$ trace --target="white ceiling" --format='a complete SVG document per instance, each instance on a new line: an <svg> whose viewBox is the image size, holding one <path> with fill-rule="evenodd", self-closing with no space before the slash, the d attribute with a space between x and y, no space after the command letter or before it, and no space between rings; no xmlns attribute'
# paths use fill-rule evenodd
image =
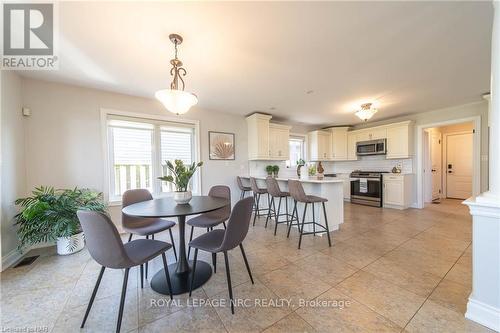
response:
<svg viewBox="0 0 500 333"><path fill-rule="evenodd" d="M279 118L298 123L325 125L354 124L360 121L354 115L355 108L364 101L375 101L379 109L373 120L477 101L489 88L492 6L490 2L264 2L215 3L191 2L178 3L156 2L150 3L128 2L59 2L59 47L60 71L24 71L22 75L153 98L154 92L169 86L169 61L173 55L173 46L168 39L169 33L180 33L185 41L180 47L179 56L188 71L185 89L198 94L200 107L245 115L257 110L270 113Z"/></svg>

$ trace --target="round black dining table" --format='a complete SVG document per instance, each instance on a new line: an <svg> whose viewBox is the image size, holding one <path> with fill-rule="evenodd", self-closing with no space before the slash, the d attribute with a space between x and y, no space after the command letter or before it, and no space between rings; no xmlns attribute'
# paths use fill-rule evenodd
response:
<svg viewBox="0 0 500 333"><path fill-rule="evenodd" d="M193 196L191 200L188 204L177 204L172 198L168 197L144 201L136 204L132 204L122 209L123 213L130 216L148 218L160 218L177 217L179 228L179 254L177 263L168 266L172 288L172 293L176 295L188 292L190 288L191 280L192 263L186 256L185 231L185 226L186 216L194 215L209 212L230 205L230 201L226 199L206 196ZM212 273L211 265L203 261L197 259L193 290L203 285L211 277ZM169 291L166 280L164 269L155 274L151 282L151 288L160 294L169 295Z"/></svg>

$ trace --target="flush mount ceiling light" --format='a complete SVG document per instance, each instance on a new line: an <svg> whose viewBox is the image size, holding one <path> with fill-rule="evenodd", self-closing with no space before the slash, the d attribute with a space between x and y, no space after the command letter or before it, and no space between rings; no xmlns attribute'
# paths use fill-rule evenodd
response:
<svg viewBox="0 0 500 333"><path fill-rule="evenodd" d="M356 112L355 115L359 117L361 120L366 121L370 119L377 111L377 109L373 108L372 107L372 103L366 103L361 105L361 109Z"/></svg>
<svg viewBox="0 0 500 333"><path fill-rule="evenodd" d="M198 99L196 95L184 91L185 85L182 76L186 76L187 72L183 67L183 63L177 58L177 46L182 43L183 39L179 34L171 34L169 37L171 41L175 46L175 57L170 62L172 66L170 73L173 77L173 79L170 85L170 89L166 89L160 90L155 93L155 97L164 105L167 110L178 115L188 112L190 108L198 103ZM181 85L179 87L179 80Z"/></svg>

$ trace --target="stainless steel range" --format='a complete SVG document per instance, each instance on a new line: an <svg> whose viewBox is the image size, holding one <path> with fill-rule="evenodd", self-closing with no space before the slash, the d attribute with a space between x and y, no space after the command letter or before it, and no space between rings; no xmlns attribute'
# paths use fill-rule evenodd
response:
<svg viewBox="0 0 500 333"><path fill-rule="evenodd" d="M351 203L360 204L378 207L382 207L382 200L383 196L382 189L383 189L382 182L382 174L386 172L366 171L356 170L351 173L350 177L355 179L351 181Z"/></svg>

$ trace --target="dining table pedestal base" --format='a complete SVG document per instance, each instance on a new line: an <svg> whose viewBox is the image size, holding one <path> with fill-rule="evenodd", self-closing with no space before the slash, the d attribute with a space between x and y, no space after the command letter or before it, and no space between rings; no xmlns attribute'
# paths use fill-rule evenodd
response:
<svg viewBox="0 0 500 333"><path fill-rule="evenodd" d="M188 272L180 273L176 273L177 263L168 265L168 269L169 269L173 295L177 295L187 293L189 293L192 276L192 267L193 261L189 261L190 268ZM211 265L201 260L197 260L193 290L194 290L206 283L210 278L212 274L212 270ZM162 269L156 273L151 281L151 288L155 291L161 294L170 295L167 283L164 269Z"/></svg>

